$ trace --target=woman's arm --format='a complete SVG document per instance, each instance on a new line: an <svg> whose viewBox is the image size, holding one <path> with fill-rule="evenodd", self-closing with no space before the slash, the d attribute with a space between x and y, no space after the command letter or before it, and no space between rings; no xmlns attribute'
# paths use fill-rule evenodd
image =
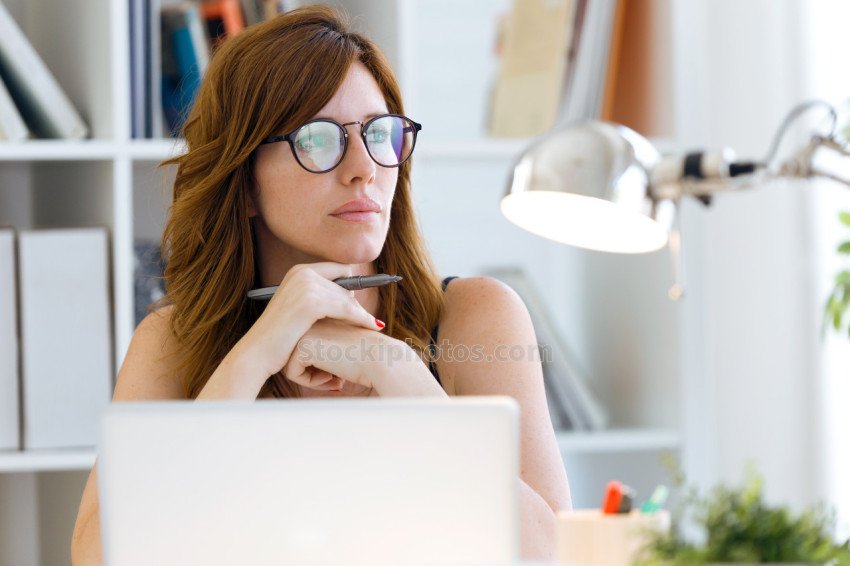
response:
<svg viewBox="0 0 850 566"><path fill-rule="evenodd" d="M165 307L147 316L137 327L117 378L113 400L176 399L184 398L181 386L167 370L161 357L170 352L170 343L166 340L171 307ZM93 566L102 564L102 546L100 533L99 504L97 489L97 467L96 462L91 471L84 489L71 541L71 557L73 566Z"/></svg>
<svg viewBox="0 0 850 566"><path fill-rule="evenodd" d="M185 400L185 393L167 357L175 351L170 339L169 318L173 307L166 307L147 316L137 327L117 378L113 401L172 400ZM91 471L83 493L73 533L71 545L72 565L77 566L94 566L103 564L97 481L97 467L95 463ZM263 384L262 373L247 365L235 347L217 369L199 396L208 399L240 398L255 399Z"/></svg>
<svg viewBox="0 0 850 566"><path fill-rule="evenodd" d="M489 277L456 278L448 287L446 293L447 309L440 326L440 355L437 366L444 383L449 384L455 395L508 395L519 403L521 413L520 430L521 455L520 472L522 559L527 560L551 560L554 554L555 512L572 508L568 481L548 411L537 339L526 307L515 291L504 283ZM483 355L475 358L452 357L446 349L460 346Z"/></svg>
<svg viewBox="0 0 850 566"><path fill-rule="evenodd" d="M207 381L195 400L243 399L256 400L267 378L282 367L305 332L318 320L325 318L337 319L377 333L376 319L342 288L323 280L352 275L352 266L329 262L295 265L289 271L261 316L225 357ZM174 307L166 307L145 317L136 330L117 378L113 401L185 399L185 393L171 361L176 348L170 329L170 317ZM96 468L93 467L83 494L72 538L71 550L73 566L100 565L102 560ZM323 383L301 383L302 386L318 388L330 387Z"/></svg>

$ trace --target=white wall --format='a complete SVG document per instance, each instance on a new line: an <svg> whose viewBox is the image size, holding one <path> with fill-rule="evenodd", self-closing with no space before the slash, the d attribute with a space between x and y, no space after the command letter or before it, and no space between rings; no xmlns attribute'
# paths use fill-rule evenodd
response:
<svg viewBox="0 0 850 566"><path fill-rule="evenodd" d="M800 506L826 496L831 504L850 508L848 487L842 492L838 480L850 470L850 463L839 456L840 430L848 430L847 417L838 417L850 391L846 369L840 378L838 357L822 355L819 339L820 315L830 276L834 271L835 214L839 199L847 206L848 191L801 181L781 181L742 193L720 195L709 209L689 205L684 212L690 291L682 317L682 367L686 386L685 425L689 440L688 470L702 485L719 481L741 482L746 461L754 461L766 478L767 497ZM850 96L850 76L841 57L849 6L841 2L790 0L674 0L674 82L676 106L677 144L683 149L730 146L742 157L762 158L784 114L800 101L815 96L838 100ZM795 128L782 148L786 151L807 141L800 128ZM847 341L828 340L828 348L846 351ZM809 125L819 115L813 110Z"/></svg>
<svg viewBox="0 0 850 566"><path fill-rule="evenodd" d="M813 379L817 396L816 433L818 452L818 485L821 490L820 496L837 506L844 536L850 535L850 484L846 481L850 474L850 454L847 449L846 431L850 431L850 414L846 409L850 394L850 338L829 333L817 348L820 371ZM850 72L846 72L846 45L847 23L850 19L850 3L834 0L815 0L806 3L802 19L804 37L803 56L807 64L803 70L805 95L825 98L835 103L844 102L844 125L848 121L846 101L850 100ZM835 251L838 242L847 240L850 232L846 227L841 227L836 219L836 210L850 210L850 190L830 182L820 181L813 192L808 221L813 238L813 258L814 291L812 306L818 315L832 287L835 273L850 266L850 259L838 257Z"/></svg>

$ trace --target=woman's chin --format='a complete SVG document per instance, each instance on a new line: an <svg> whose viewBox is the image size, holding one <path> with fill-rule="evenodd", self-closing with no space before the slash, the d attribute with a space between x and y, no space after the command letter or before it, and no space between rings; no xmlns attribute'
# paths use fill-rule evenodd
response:
<svg viewBox="0 0 850 566"><path fill-rule="evenodd" d="M329 252L327 255L329 261L345 264L360 264L369 263L375 260L379 255L381 250L379 248L370 247L354 250L338 250Z"/></svg>

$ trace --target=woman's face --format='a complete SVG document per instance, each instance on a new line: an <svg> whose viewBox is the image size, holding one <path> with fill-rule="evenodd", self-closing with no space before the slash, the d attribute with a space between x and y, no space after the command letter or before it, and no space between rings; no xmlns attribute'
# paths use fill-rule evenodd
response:
<svg viewBox="0 0 850 566"><path fill-rule="evenodd" d="M284 142L260 145L256 153L254 175L256 182L252 196L251 216L256 215L257 236L262 249L276 256L265 260L286 261L285 255L303 261L305 256L348 264L368 263L377 258L384 244L390 221L390 212L398 175L398 169L379 166L370 158L360 133L360 124L345 125L349 135L347 150L340 164L329 172L317 174L307 171L296 161L289 143ZM314 118L329 118L341 124L356 121L364 123L373 115L388 113L385 100L373 76L361 62L355 62L350 68L338 91ZM380 208L380 212L345 216L333 215L338 208L355 199L372 199Z"/></svg>

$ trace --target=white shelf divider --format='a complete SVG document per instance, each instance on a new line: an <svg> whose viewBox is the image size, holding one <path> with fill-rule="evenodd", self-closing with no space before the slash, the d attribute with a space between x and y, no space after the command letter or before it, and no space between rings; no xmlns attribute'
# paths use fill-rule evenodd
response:
<svg viewBox="0 0 850 566"><path fill-rule="evenodd" d="M680 436L676 431L660 429L624 429L595 432L583 432L557 431L557 438L562 454L614 454L626 452L645 452L678 451L681 446ZM91 468L95 461L96 453L95 449L75 449L73 450L55 450L0 452L0 473L20 473L29 472L86 470Z"/></svg>
<svg viewBox="0 0 850 566"><path fill-rule="evenodd" d="M556 431L556 436L562 454L603 454L607 453L676 451L681 448L681 436L677 431L662 429L621 429L591 432Z"/></svg>
<svg viewBox="0 0 850 566"><path fill-rule="evenodd" d="M107 161L115 158L119 150L118 146L114 142L98 139L83 141L51 140L32 140L20 143L0 142L0 161L23 161L27 162L42 161Z"/></svg>
<svg viewBox="0 0 850 566"><path fill-rule="evenodd" d="M0 452L0 473L27 473L31 472L88 470L93 466L96 456L96 451L92 448L82 449L42 450L34 451Z"/></svg>
<svg viewBox="0 0 850 566"><path fill-rule="evenodd" d="M515 158L533 142L532 138L503 139L495 138L481 138L483 139L458 142L442 142L438 140L418 140L414 157L423 160L438 160L445 161L474 159L479 160L511 160Z"/></svg>
<svg viewBox="0 0 850 566"><path fill-rule="evenodd" d="M127 152L132 159L138 161L161 161L183 153L186 151L185 141L181 139L154 139L150 140L132 140L127 148Z"/></svg>

